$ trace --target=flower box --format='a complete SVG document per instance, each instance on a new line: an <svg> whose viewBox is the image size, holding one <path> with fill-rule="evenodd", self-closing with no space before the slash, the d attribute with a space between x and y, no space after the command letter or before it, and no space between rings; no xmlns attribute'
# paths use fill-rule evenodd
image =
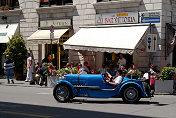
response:
<svg viewBox="0 0 176 118"><path fill-rule="evenodd" d="M155 80L155 94L173 94L174 90L173 88L174 84L174 80Z"/></svg>

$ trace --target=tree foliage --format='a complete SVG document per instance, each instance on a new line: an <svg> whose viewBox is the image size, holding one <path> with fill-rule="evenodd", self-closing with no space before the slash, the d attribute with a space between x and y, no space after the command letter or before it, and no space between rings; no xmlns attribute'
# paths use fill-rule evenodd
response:
<svg viewBox="0 0 176 118"><path fill-rule="evenodd" d="M27 48L26 50L25 41L24 42L23 37L20 35L14 35L10 40L9 38L9 42L7 44L7 48L4 53L6 55L8 54L12 60L13 60L15 64L15 68L14 71L20 73L24 72L23 71L23 67L24 61L26 58Z"/></svg>

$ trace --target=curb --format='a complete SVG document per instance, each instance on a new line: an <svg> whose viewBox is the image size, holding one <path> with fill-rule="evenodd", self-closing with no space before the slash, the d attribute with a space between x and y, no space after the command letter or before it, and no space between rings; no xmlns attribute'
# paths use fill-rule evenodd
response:
<svg viewBox="0 0 176 118"><path fill-rule="evenodd" d="M26 87L30 87L43 88L51 88L46 86L42 85L44 86L36 85L37 84L33 85L30 85L29 82L21 81L15 80L14 78L14 84L11 83L9 84L6 83L6 79L4 79L0 78L0 85L5 86L15 86Z"/></svg>

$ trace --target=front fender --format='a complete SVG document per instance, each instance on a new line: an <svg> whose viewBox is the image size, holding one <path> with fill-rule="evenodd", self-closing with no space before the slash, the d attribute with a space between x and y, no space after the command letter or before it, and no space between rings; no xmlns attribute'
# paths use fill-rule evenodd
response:
<svg viewBox="0 0 176 118"><path fill-rule="evenodd" d="M119 92L121 92L124 87L131 85L137 86L141 91L141 95L144 96L145 96L144 89L143 90L143 85L140 85L139 83L131 81L127 81L129 82L126 82L120 87ZM141 84L142 84L142 83L141 82Z"/></svg>
<svg viewBox="0 0 176 118"><path fill-rule="evenodd" d="M65 84L71 87L73 95L74 98L76 94L76 93L74 88L72 84L68 81L64 80L60 80L54 83L56 85L54 87L61 84Z"/></svg>

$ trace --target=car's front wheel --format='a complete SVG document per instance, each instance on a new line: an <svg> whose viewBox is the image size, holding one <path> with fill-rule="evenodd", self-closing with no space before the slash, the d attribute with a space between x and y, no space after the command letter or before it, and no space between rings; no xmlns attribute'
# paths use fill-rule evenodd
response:
<svg viewBox="0 0 176 118"><path fill-rule="evenodd" d="M140 99L140 93L137 87L131 86L127 87L126 87L123 89L121 95L122 93L122 98L125 103L130 103L130 104L138 102Z"/></svg>
<svg viewBox="0 0 176 118"><path fill-rule="evenodd" d="M65 85L58 85L54 88L53 93L53 95L55 99L59 102L68 102L70 100L71 96L71 91L69 86Z"/></svg>

